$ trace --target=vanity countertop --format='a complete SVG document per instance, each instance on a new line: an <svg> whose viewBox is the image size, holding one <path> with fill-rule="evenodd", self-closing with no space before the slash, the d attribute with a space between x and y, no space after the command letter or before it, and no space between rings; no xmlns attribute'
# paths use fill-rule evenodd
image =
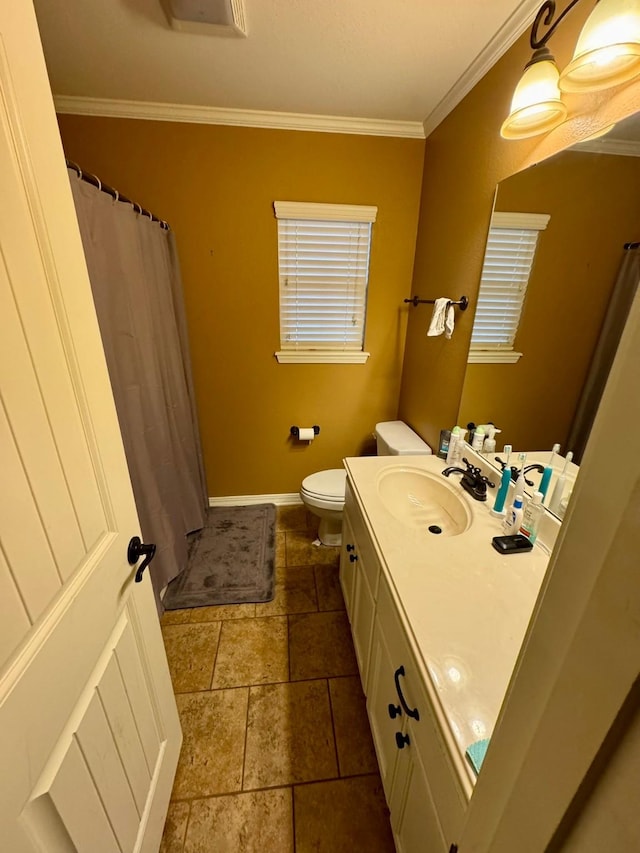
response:
<svg viewBox="0 0 640 853"><path fill-rule="evenodd" d="M410 633L410 640L424 668L431 699L463 785L470 796L475 777L464 752L472 742L491 736L538 594L550 556L537 544L531 552L502 556L491 545L492 536L502 535L501 521L490 515L493 492L485 503L474 500L457 486L472 515L472 523L465 533L448 537L429 534L424 528L411 527L394 517L382 503L377 486L380 477L389 467L415 469L439 475L447 465L435 456L349 458L344 461L354 492L368 520L382 566L394 590ZM460 477L453 475L451 485L458 485Z"/></svg>

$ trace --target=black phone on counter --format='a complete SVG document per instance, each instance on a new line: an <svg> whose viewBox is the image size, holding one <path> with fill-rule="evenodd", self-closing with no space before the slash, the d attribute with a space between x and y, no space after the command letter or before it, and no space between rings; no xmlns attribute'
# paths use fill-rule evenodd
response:
<svg viewBox="0 0 640 853"><path fill-rule="evenodd" d="M515 535L499 536L492 538L492 545L498 552L504 555L516 553L521 553L530 551L534 546L527 537L521 534Z"/></svg>

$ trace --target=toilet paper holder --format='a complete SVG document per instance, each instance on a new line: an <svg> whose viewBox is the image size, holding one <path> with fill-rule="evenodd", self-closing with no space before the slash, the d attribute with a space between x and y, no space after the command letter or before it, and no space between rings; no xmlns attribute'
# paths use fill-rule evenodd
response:
<svg viewBox="0 0 640 853"><path fill-rule="evenodd" d="M299 436L300 426L290 426L290 434L296 438L300 437ZM320 432L320 428L318 425L314 425L313 428L314 435L317 436Z"/></svg>

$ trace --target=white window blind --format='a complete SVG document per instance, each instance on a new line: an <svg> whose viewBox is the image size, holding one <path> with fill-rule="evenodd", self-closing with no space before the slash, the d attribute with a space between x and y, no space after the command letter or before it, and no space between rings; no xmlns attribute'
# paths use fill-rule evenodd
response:
<svg viewBox="0 0 640 853"><path fill-rule="evenodd" d="M549 216L544 214L497 213L493 215L488 237L472 334L469 361L516 361L522 354L512 352L519 323L527 287L537 247L539 232L547 227Z"/></svg>
<svg viewBox="0 0 640 853"><path fill-rule="evenodd" d="M366 361L363 349L372 225L378 208L346 205L305 204L277 201L274 206L278 223L278 243L281 352L277 354L280 361Z"/></svg>

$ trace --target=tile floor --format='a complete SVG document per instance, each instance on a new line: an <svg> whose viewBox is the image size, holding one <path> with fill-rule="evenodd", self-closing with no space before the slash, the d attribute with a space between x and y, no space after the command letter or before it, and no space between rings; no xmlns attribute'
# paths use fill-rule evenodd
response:
<svg viewBox="0 0 640 853"><path fill-rule="evenodd" d="M338 576L338 549L319 548L311 544L317 528L303 506L278 509L275 599L267 604L198 608L164 613L162 628L184 736L184 740L160 853L366 853L393 853L394 848Z"/></svg>

